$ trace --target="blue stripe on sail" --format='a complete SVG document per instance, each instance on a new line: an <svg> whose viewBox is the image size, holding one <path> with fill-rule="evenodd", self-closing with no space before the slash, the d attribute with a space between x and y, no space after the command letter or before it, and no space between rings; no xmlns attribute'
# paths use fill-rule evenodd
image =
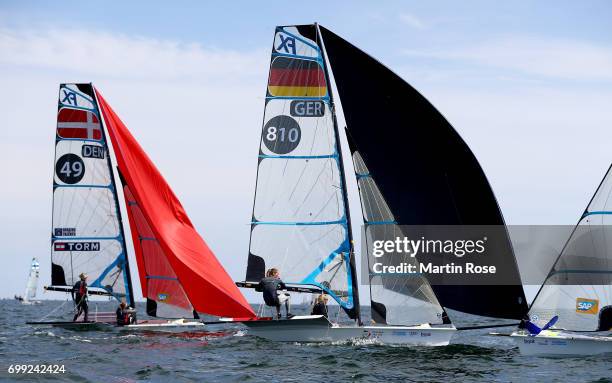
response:
<svg viewBox="0 0 612 383"><path fill-rule="evenodd" d="M158 276L150 275L145 277L147 279L152 279L165 280L169 280L178 281L178 278L163 276Z"/></svg>
<svg viewBox="0 0 612 383"><path fill-rule="evenodd" d="M369 173L362 174L358 173L356 173L356 176L358 180L364 178L371 178L371 174Z"/></svg>
<svg viewBox="0 0 612 383"><path fill-rule="evenodd" d="M104 279L109 272L119 265L119 262L123 260L123 253L120 253L118 257L108 266L107 266L96 280L89 285L92 287L98 287L107 290L104 286L101 285L101 281Z"/></svg>
<svg viewBox="0 0 612 383"><path fill-rule="evenodd" d="M318 46L314 45L310 42L301 37L297 36L294 34L290 32L288 32L283 28L281 28L280 31L281 32L290 36L314 49L320 54L320 51ZM275 49L276 51L276 46Z"/></svg>
<svg viewBox="0 0 612 383"><path fill-rule="evenodd" d="M101 144L101 146L104 146L105 142L103 139L99 140L91 139L68 138L62 138L61 136L57 135L56 138L56 143L60 141L74 141L89 142L93 142Z"/></svg>
<svg viewBox="0 0 612 383"><path fill-rule="evenodd" d="M323 290L333 298L338 304L347 309L353 309L352 274L350 264L350 247L346 239L341 245L326 258L307 276L303 280L296 284L309 285L315 285ZM324 271L325 267L331 263L334 259L343 253L349 254L349 256L344 259L345 266L347 271L347 301L345 302L330 289L317 282L316 277Z"/></svg>
<svg viewBox="0 0 612 383"><path fill-rule="evenodd" d="M368 221L363 223L366 225L395 225L399 224L395 221Z"/></svg>
<svg viewBox="0 0 612 383"><path fill-rule="evenodd" d="M61 103L61 101L58 101L59 108L74 109L86 111L96 114L96 117L100 117L97 114L97 110L95 109L91 109L84 107L77 106L65 104ZM92 101L86 100L89 102L91 102Z"/></svg>
<svg viewBox="0 0 612 383"><path fill-rule="evenodd" d="M316 57L315 57L300 55L295 55L284 53L272 53L272 58L279 57L293 58L313 61L318 63L323 66L323 62L320 56Z"/></svg>
<svg viewBox="0 0 612 383"><path fill-rule="evenodd" d="M340 219L342 220L330 221L323 221L301 222L286 222L256 221L252 221L251 224L264 225L276 225L297 226L320 225L346 224L346 219Z"/></svg>
<svg viewBox="0 0 612 383"><path fill-rule="evenodd" d="M52 241L60 240L64 241L81 240L116 240L120 241L122 239L121 235L117 235L119 236L111 237L113 236L107 237L87 237L65 236L52 236Z"/></svg>
<svg viewBox="0 0 612 383"><path fill-rule="evenodd" d="M612 211L594 211L590 212L585 212L582 217L583 218L584 218L591 215L612 215Z"/></svg>
<svg viewBox="0 0 612 383"><path fill-rule="evenodd" d="M566 269L562 269L550 273L550 276L557 274L612 274L612 270L586 270Z"/></svg>
<svg viewBox="0 0 612 383"><path fill-rule="evenodd" d="M259 158L270 158L289 159L323 159L332 158L336 158L339 156L336 154L331 154L329 155L310 155L298 156L276 155L259 155Z"/></svg>
<svg viewBox="0 0 612 383"><path fill-rule="evenodd" d="M311 97L307 97L299 96L301 97L285 96L266 96L266 99L279 99L300 100L320 100L324 101L329 104L330 100L330 99L328 95L321 97L314 97L316 96Z"/></svg>
<svg viewBox="0 0 612 383"><path fill-rule="evenodd" d="M113 190L113 188L112 184L106 185L71 185L59 184L55 184L54 187L59 188L59 187L64 188L104 188L108 189Z"/></svg>

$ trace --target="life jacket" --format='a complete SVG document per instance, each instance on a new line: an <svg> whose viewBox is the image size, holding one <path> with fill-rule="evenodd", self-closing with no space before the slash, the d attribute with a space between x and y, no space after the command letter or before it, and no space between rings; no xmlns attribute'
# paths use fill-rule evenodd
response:
<svg viewBox="0 0 612 383"><path fill-rule="evenodd" d="M87 291L87 287L85 282L81 281L79 283L78 295L83 296L85 295Z"/></svg>

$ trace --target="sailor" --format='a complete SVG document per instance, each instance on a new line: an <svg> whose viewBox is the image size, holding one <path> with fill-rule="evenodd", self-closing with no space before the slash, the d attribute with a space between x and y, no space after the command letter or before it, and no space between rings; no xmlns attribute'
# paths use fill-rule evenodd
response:
<svg viewBox="0 0 612 383"><path fill-rule="evenodd" d="M123 326L135 323L136 317L135 319L135 314L134 310L127 305L125 301L121 301L116 311L117 326Z"/></svg>
<svg viewBox="0 0 612 383"><path fill-rule="evenodd" d="M266 277L261 280L256 290L263 292L264 303L269 306L276 308L277 318L281 319L281 304L285 304L287 319L291 319L294 315L290 313L290 295L280 290L286 289L285 283L281 280L279 271L275 268L271 268L266 273Z"/></svg>
<svg viewBox="0 0 612 383"><path fill-rule="evenodd" d="M76 322L77 318L84 312L84 322L88 322L88 310L87 297L88 289L86 281L88 277L84 272L79 275L80 280L76 282L71 291L72 298L75 303L76 307L75 308L76 312L73 319L73 322Z"/></svg>
<svg viewBox="0 0 612 383"><path fill-rule="evenodd" d="M315 303L312 308L311 315L322 315L326 317L328 316L328 311L327 306L328 298L326 294L320 294L316 299Z"/></svg>

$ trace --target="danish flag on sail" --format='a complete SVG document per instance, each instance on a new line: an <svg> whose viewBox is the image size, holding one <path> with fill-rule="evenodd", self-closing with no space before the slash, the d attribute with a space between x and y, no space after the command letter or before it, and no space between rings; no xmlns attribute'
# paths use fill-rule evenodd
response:
<svg viewBox="0 0 612 383"><path fill-rule="evenodd" d="M101 140L102 134L99 119L95 114L89 111L67 108L62 108L59 112L57 120L57 134L63 138L89 139L94 140Z"/></svg>
<svg viewBox="0 0 612 383"><path fill-rule="evenodd" d="M113 146L119 170L126 188L126 205L139 207L128 211L141 279L161 279L178 281L195 311L218 316L237 318L254 318L256 315L227 272L195 229L180 202L155 166L123 123L98 91L94 87L105 128ZM141 285L156 290L160 302L170 301L174 298L172 292L162 290L160 286L149 286L148 282ZM151 238L153 244L140 245L139 230ZM164 265L158 264L153 268L147 268L147 261L150 265L159 255L165 258ZM143 291L143 295L150 298L149 291ZM167 285L176 293L180 291L174 287ZM157 275L146 275L149 270ZM175 302L178 307L187 305Z"/></svg>

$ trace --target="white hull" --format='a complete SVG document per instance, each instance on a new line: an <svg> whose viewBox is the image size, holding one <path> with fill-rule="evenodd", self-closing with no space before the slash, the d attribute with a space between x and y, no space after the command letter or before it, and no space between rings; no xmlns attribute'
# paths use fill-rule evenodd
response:
<svg viewBox="0 0 612 383"><path fill-rule="evenodd" d="M452 337L456 331L455 326L445 327L432 327L427 324L416 326L363 326L369 333L368 338L376 339L380 343L392 345L423 346L445 346L449 344Z"/></svg>
<svg viewBox="0 0 612 383"><path fill-rule="evenodd" d="M341 326L331 323L325 318L321 316L297 316L288 320L262 320L243 323L249 328L248 334L274 341L287 342L334 342L360 339L373 340L379 343L392 345L423 346L441 346L448 345L456 329L452 327L432 327L428 325L412 326Z"/></svg>
<svg viewBox="0 0 612 383"><path fill-rule="evenodd" d="M608 353L612 353L612 333L602 333L602 335L587 335L568 332L550 330L546 330L535 336L531 336L524 332L516 332L511 335L523 355L540 355L544 356L548 355L552 356L559 355L591 355Z"/></svg>
<svg viewBox="0 0 612 383"><path fill-rule="evenodd" d="M117 326L120 330L143 331L161 331L174 332L187 331L202 330L207 326L203 323L198 321L182 319L175 320L145 320L141 321L136 324L121 326Z"/></svg>

